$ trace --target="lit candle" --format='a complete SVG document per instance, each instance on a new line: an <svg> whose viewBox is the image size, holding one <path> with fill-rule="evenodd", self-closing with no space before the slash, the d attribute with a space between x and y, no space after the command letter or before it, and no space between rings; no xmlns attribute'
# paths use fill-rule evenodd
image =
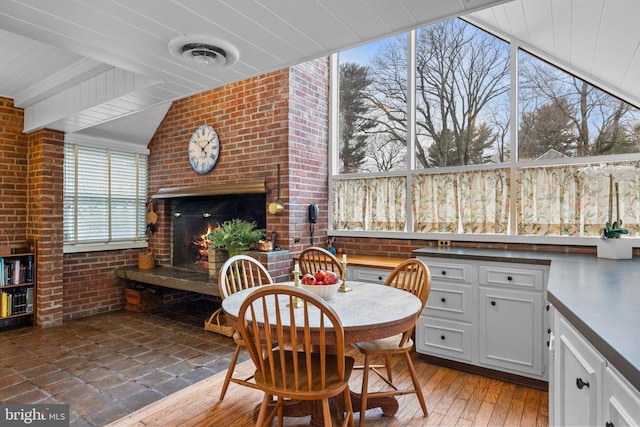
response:
<svg viewBox="0 0 640 427"><path fill-rule="evenodd" d="M300 269L299 267L299 263L297 261L295 264L294 271L295 273L299 273Z"/></svg>
<svg viewBox="0 0 640 427"><path fill-rule="evenodd" d="M343 254L342 261L345 265L347 262L347 255L345 254Z"/></svg>

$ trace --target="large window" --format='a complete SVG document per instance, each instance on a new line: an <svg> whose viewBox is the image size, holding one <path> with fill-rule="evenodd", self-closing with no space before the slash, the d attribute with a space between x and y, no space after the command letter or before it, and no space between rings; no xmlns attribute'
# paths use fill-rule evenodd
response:
<svg viewBox="0 0 640 427"><path fill-rule="evenodd" d="M146 240L145 232L146 228L147 155L118 151L105 148L65 143L64 193L64 238L65 250L72 245L106 244L139 242Z"/></svg>
<svg viewBox="0 0 640 427"><path fill-rule="evenodd" d="M336 114L332 122L338 129L332 150L331 209L333 231L410 233L410 238L432 233L451 233L461 236L540 236L581 237L598 236L606 223L620 220L631 236L640 236L640 109L624 101L506 41L496 37L460 19L451 19L338 54L334 59Z"/></svg>

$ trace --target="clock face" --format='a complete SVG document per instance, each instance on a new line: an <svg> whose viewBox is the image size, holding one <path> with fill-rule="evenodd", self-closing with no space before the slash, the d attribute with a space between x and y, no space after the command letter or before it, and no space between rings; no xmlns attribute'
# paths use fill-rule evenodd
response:
<svg viewBox="0 0 640 427"><path fill-rule="evenodd" d="M195 130L190 140L188 150L189 160L194 170L201 174L209 172L215 165L217 161L219 152L219 142L218 135L212 127L207 125L202 125Z"/></svg>

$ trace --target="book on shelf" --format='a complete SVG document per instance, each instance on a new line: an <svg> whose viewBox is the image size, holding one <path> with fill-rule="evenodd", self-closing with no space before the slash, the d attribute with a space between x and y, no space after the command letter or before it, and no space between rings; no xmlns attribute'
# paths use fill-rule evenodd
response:
<svg viewBox="0 0 640 427"><path fill-rule="evenodd" d="M33 293L34 287L30 287L26 289L26 306L25 304L26 313L32 313L33 311Z"/></svg>
<svg viewBox="0 0 640 427"><path fill-rule="evenodd" d="M33 256L29 255L26 259L19 259L11 260L0 258L0 286L4 286L32 283L34 274Z"/></svg>
<svg viewBox="0 0 640 427"><path fill-rule="evenodd" d="M0 306L0 317L3 318L21 314L32 313L33 309L32 297L33 295L33 288L26 288L28 289L23 289L8 291L1 291Z"/></svg>
<svg viewBox="0 0 640 427"><path fill-rule="evenodd" d="M4 291L2 291L2 295L0 307L0 317L9 317L11 314L12 295L8 292Z"/></svg>

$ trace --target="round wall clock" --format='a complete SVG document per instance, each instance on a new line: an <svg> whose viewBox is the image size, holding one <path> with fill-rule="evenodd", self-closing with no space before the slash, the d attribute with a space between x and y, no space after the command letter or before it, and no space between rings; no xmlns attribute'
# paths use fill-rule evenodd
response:
<svg viewBox="0 0 640 427"><path fill-rule="evenodd" d="M219 153L219 140L216 132L211 126L203 125L196 129L190 139L188 150L189 160L194 170L198 173L204 174L210 171L215 165L217 161Z"/></svg>

